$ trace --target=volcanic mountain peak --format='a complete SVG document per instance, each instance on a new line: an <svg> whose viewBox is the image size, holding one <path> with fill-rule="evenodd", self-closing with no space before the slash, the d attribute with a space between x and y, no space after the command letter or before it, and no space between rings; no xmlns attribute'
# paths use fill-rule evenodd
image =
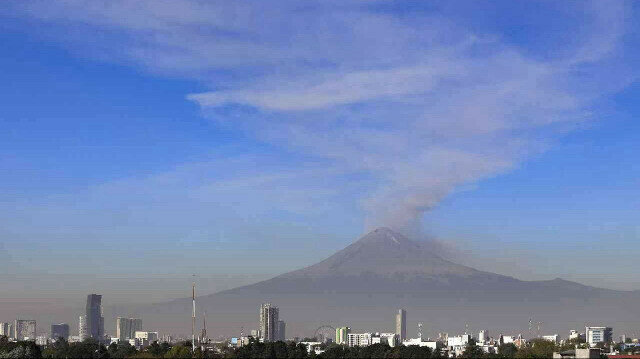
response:
<svg viewBox="0 0 640 359"><path fill-rule="evenodd" d="M352 244L328 258L316 264L303 269L285 274L286 277L302 277L357 276L365 274L374 274L382 276L394 276L400 273L414 275L426 275L430 276L448 274L467 276L477 273L476 270L447 261L431 251L425 243L413 241L403 235L388 228L380 227L368 233Z"/></svg>

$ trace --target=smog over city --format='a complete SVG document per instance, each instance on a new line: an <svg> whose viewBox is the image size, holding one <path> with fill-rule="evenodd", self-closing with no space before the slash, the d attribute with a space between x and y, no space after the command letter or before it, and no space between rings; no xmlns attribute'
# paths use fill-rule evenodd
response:
<svg viewBox="0 0 640 359"><path fill-rule="evenodd" d="M0 265L0 357L205 358L294 357L350 358L539 357L576 358L640 356L640 270L635 249L640 239L640 89L639 2L630 1L390 1L65 0L61 1L11 0L0 3Z"/></svg>

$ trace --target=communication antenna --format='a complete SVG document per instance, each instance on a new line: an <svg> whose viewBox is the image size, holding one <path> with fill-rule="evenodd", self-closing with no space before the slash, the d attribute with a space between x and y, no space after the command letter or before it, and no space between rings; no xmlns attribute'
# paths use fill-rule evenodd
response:
<svg viewBox="0 0 640 359"><path fill-rule="evenodd" d="M196 312L195 291L195 275L194 273L193 278L194 278L192 286L192 353L195 353L195 332Z"/></svg>
<svg viewBox="0 0 640 359"><path fill-rule="evenodd" d="M203 328L201 334L201 339L202 343L206 344L208 340L207 339L206 320L206 311L204 312L203 321Z"/></svg>
<svg viewBox="0 0 640 359"><path fill-rule="evenodd" d="M531 338L532 334L533 323L533 319L531 317L529 320L529 338Z"/></svg>
<svg viewBox="0 0 640 359"><path fill-rule="evenodd" d="M417 332L418 338L422 339L422 332L423 324L422 322L418 322L417 327Z"/></svg>
<svg viewBox="0 0 640 359"><path fill-rule="evenodd" d="M539 322L538 321L537 326L538 337L541 337L541 327L543 323L544 322Z"/></svg>

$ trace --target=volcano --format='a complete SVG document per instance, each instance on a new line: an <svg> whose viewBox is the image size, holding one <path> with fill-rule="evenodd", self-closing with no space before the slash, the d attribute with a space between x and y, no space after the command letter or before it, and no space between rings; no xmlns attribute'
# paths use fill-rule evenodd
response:
<svg viewBox="0 0 640 359"><path fill-rule="evenodd" d="M197 298L199 311L206 311L209 323L214 323L208 330L216 334L228 336L237 335L241 328L257 328L257 307L263 302L270 302L280 307L280 317L287 322L288 336L311 336L315 328L322 325L349 326L356 330L379 331L394 331L394 312L399 308L407 309L409 326L424 322L425 334L434 336L438 332L460 333L469 328L493 330L494 334L511 333L536 334L528 332L530 319L544 323L544 328L550 333L564 334L569 330L597 324L633 328L640 318L636 303L640 301L640 293L602 289L560 279L541 281L524 281L508 276L478 270L449 261L436 254L427 243L413 241L399 233L387 228L378 228L321 262L257 283ZM138 309L136 314L142 316L145 321L174 333L187 333L191 302L188 297L167 303L157 304Z"/></svg>

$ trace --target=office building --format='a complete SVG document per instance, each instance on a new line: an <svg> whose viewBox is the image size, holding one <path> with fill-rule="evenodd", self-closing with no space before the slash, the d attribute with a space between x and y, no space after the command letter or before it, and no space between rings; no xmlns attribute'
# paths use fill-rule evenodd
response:
<svg viewBox="0 0 640 359"><path fill-rule="evenodd" d="M138 349L146 347L150 345L154 342L158 341L158 332L139 331L135 331L133 338L130 338L129 341L133 345Z"/></svg>
<svg viewBox="0 0 640 359"><path fill-rule="evenodd" d="M590 346L594 346L599 343L608 343L612 341L613 335L613 331L611 327L586 327L585 332L586 341Z"/></svg>
<svg viewBox="0 0 640 359"><path fill-rule="evenodd" d="M78 328L78 336L80 340L81 341L87 338L88 338L87 328L86 323L86 317L85 315L81 315L80 317L79 315Z"/></svg>
<svg viewBox="0 0 640 359"><path fill-rule="evenodd" d="M399 337L399 341L401 342L407 339L406 322L406 310L402 309L400 309L396 315L396 333Z"/></svg>
<svg viewBox="0 0 640 359"><path fill-rule="evenodd" d="M13 334L12 331L13 325L10 323L0 323L0 336L5 336L9 338L13 338Z"/></svg>
<svg viewBox="0 0 640 359"><path fill-rule="evenodd" d="M118 317L116 321L116 336L119 340L123 341L135 338L135 333L138 331L142 331L142 319L136 318L130 318Z"/></svg>
<svg viewBox="0 0 640 359"><path fill-rule="evenodd" d="M35 337L35 341L36 345L41 346L45 346L49 344L49 338L47 338L47 336L42 335Z"/></svg>
<svg viewBox="0 0 640 359"><path fill-rule="evenodd" d="M286 339L286 324L284 321L280 320L278 322L278 327L277 331L278 335L278 340L283 341L287 340Z"/></svg>
<svg viewBox="0 0 640 359"><path fill-rule="evenodd" d="M87 296L87 298L85 319L86 323L86 334L88 338L92 338L100 341L104 339L104 319L102 313L102 306L101 302L102 296L95 294L91 294Z"/></svg>
<svg viewBox="0 0 640 359"><path fill-rule="evenodd" d="M371 340L371 344L385 344L391 346L389 347L394 347L401 342L398 341L398 335L394 333L376 333L372 335Z"/></svg>
<svg viewBox="0 0 640 359"><path fill-rule="evenodd" d="M64 338L62 339L68 340L70 334L69 325L65 323L62 323L58 324L52 324L51 327L51 334L50 338L54 340L56 340L59 338Z"/></svg>
<svg viewBox="0 0 640 359"><path fill-rule="evenodd" d="M349 333L351 334L347 334L347 344L349 347L364 346L368 346L372 344L372 334L370 333Z"/></svg>
<svg viewBox="0 0 640 359"><path fill-rule="evenodd" d="M269 303L263 303L260 308L260 335L263 341L267 342L276 341L278 338L278 332L277 334L278 327L279 315L279 311L278 307L273 306Z"/></svg>
<svg viewBox="0 0 640 359"><path fill-rule="evenodd" d="M14 322L14 338L18 340L31 340L35 341L36 337L36 320L21 320L19 319Z"/></svg>
<svg viewBox="0 0 640 359"><path fill-rule="evenodd" d="M336 344L347 344L348 339L348 335L350 332L350 328L348 327L338 327L336 330L336 341L335 339Z"/></svg>
<svg viewBox="0 0 640 359"><path fill-rule="evenodd" d="M489 340L488 334L486 330L481 330L478 335L478 343L483 344L486 342L490 341Z"/></svg>

